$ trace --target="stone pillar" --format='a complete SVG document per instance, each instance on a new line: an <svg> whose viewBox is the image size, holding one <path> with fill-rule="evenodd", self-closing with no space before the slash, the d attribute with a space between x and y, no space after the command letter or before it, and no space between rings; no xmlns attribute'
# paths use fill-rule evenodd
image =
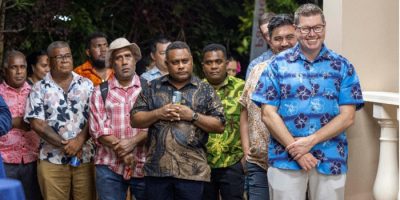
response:
<svg viewBox="0 0 400 200"><path fill-rule="evenodd" d="M373 189L373 193L376 200L394 200L398 198L399 186L399 171L398 138L398 123L396 114L397 106L395 107L392 105L377 103L373 103L373 116L378 122L381 128L380 137L380 148L378 169Z"/></svg>

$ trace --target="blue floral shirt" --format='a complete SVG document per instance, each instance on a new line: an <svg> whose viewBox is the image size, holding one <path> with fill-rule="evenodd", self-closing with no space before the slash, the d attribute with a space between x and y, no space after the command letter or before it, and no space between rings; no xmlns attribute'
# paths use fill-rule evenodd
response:
<svg viewBox="0 0 400 200"><path fill-rule="evenodd" d="M267 51L263 53L258 57L252 60L249 65L247 69L245 78L247 81L248 76L249 76L251 71L256 65L260 63L268 60L273 56L274 56L274 54L271 49L268 49Z"/></svg>
<svg viewBox="0 0 400 200"><path fill-rule="evenodd" d="M142 74L141 77L142 78L148 81L149 82L153 80L162 76L162 74L160 70L159 70L155 65L152 69Z"/></svg>
<svg viewBox="0 0 400 200"><path fill-rule="evenodd" d="M301 52L298 44L294 48L286 50L275 57L270 64L264 71L260 78L255 91L252 96L252 100L258 105L265 104L276 106L280 115L289 131L295 137L304 137L313 134L340 113L340 105L356 105L357 110L363 106L363 99L358 77L353 66L348 60L323 46L318 56L313 62L309 62ZM344 132L331 139L316 145L309 151L320 161L317 167L317 171L323 174L333 175L347 173L347 166L348 146L345 133ZM269 145L269 164L274 167L282 169L300 170L302 168L292 158L280 143L271 137Z"/></svg>
<svg viewBox="0 0 400 200"><path fill-rule="evenodd" d="M51 73L47 73L43 80L35 83L27 100L26 111L24 119L28 122L28 118L33 118L45 120L52 129L64 139L66 140L74 138L79 134L87 122L89 109L89 99L93 90L93 85L90 80L72 72L73 77L67 93L52 80ZM65 164L69 163L70 159L64 152L62 148L56 147L45 141L41 140L39 160L46 160L54 164ZM83 146L82 163L87 163L93 161L94 153L94 144L90 138Z"/></svg>

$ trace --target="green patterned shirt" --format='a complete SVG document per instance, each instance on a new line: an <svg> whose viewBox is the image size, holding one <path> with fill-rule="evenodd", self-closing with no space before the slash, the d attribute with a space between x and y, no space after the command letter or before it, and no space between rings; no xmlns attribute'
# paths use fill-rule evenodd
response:
<svg viewBox="0 0 400 200"><path fill-rule="evenodd" d="M243 156L243 152L241 146L239 125L240 119L241 104L239 102L242 92L244 88L244 80L230 76L227 76L222 86L218 89L216 91L222 102L226 119L225 129L223 134L216 134L210 133L207 145L208 161L209 165L213 168L224 168L232 165L238 162Z"/></svg>

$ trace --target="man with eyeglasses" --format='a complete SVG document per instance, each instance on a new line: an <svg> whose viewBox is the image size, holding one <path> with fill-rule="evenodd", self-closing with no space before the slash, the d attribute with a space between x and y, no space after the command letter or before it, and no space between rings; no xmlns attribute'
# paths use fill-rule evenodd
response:
<svg viewBox="0 0 400 200"><path fill-rule="evenodd" d="M355 111L363 107L363 100L359 80L353 66L348 60L329 49L324 45L325 31L325 20L322 10L314 4L304 4L297 9L295 16L296 36L299 42L295 47L276 56L263 73L252 96L252 100L262 108L262 119L268 128L271 134L268 157L270 167L267 173L270 190L270 199L305 199L308 189L309 199L344 199L344 190L346 177L348 149L346 137L344 131L354 123Z"/></svg>
<svg viewBox="0 0 400 200"><path fill-rule="evenodd" d="M35 84L32 88L27 101L25 117L25 121L30 123L31 127L42 139L37 170L39 183L43 197L48 200L69 199L74 199L91 200L95 198L94 175L94 167L93 163L94 151L94 146L92 140L88 140L89 138L87 121L89 113L89 99L93 89L93 85L91 81L73 72L73 61L71 51L68 43L61 41L57 41L50 44L47 50L50 60L50 72L45 76L43 80ZM79 160L80 162L76 162L73 160Z"/></svg>

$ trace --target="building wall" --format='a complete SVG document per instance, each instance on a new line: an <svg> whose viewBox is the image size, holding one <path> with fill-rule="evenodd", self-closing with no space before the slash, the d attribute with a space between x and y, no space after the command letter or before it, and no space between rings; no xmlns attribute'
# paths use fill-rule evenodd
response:
<svg viewBox="0 0 400 200"><path fill-rule="evenodd" d="M399 92L399 0L385 0L381 1L371 0L326 0L324 3L324 11L327 23L327 29L326 42L327 46L350 60L353 64L359 76L363 91L372 91ZM356 116L356 122L347 132L349 144L349 170L347 176L346 190L345 194L347 200L360 200L373 199L372 191L378 165L379 145L379 136L380 128L376 121L372 118L372 104L366 103L364 109L358 112Z"/></svg>

